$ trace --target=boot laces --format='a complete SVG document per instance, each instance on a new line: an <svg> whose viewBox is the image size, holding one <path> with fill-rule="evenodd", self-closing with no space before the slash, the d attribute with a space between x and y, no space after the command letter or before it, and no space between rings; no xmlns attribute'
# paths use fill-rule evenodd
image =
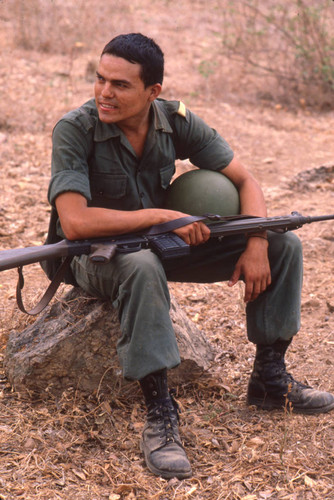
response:
<svg viewBox="0 0 334 500"><path fill-rule="evenodd" d="M270 377L273 381L275 379L278 381L282 382L287 388L288 393L300 392L304 389L310 388L310 386L303 383L295 380L291 374L287 372L285 362L282 358L277 360L275 360L275 364L268 367L270 372Z"/></svg>
<svg viewBox="0 0 334 500"><path fill-rule="evenodd" d="M170 392L170 397L167 399L154 402L149 409L147 417L148 421L155 424L159 425L158 429L161 437L165 437L167 443L171 443L177 441L177 425L179 418L180 409L178 404L175 400L173 396L174 392L172 389Z"/></svg>

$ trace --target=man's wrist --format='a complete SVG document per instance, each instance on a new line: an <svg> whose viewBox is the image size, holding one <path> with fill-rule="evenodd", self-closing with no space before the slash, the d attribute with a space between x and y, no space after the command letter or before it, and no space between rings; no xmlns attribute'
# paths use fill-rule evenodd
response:
<svg viewBox="0 0 334 500"><path fill-rule="evenodd" d="M267 231L262 231L262 232L252 233L246 235L247 240L248 240L252 238L258 238L263 239L267 241L268 241Z"/></svg>

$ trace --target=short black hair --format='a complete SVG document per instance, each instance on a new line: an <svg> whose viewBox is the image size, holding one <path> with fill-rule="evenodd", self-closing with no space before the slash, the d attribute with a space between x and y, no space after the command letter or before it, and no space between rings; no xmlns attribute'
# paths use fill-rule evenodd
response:
<svg viewBox="0 0 334 500"><path fill-rule="evenodd" d="M105 54L108 54L123 58L132 63L137 63L141 65L141 73L140 75L145 87L158 83L162 84L164 72L164 55L161 49L154 40L145 36L140 33L130 33L128 34L122 34L115 37L105 46L102 52L101 57Z"/></svg>

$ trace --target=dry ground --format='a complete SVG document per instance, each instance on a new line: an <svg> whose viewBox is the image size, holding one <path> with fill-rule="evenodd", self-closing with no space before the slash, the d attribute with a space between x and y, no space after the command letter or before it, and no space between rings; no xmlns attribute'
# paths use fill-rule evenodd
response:
<svg viewBox="0 0 334 500"><path fill-rule="evenodd" d="M97 57L104 44L115 34L128 31L141 31L155 38L163 47L166 57L165 98L180 98L226 137L240 158L262 183L271 216L297 210L305 214L333 213L334 167L333 112L321 113L304 106L290 110L276 100L262 102L258 97L269 83L245 73L243 67L225 60L217 40L225 14L226 1L142 0L110 2L15 1L0 1L1 90L0 115L1 180L0 217L1 249L39 244L44 241L49 211L46 199L49 172L52 125L65 112L92 96L92 81ZM238 499L249 500L272 499L334 499L334 433L333 414L310 417L255 411L245 406L245 392L255 350L246 340L242 285L231 290L223 283L211 285L171 285L172 291L188 314L222 351L209 377L204 377L191 385L177 387L178 399L183 410L181 432L193 466L194 477L185 481L166 481L153 476L145 469L138 442L144 419L144 409L136 385L110 395L102 401L94 396L85 397L67 387L62 398L45 401L24 397L11 390L4 373L0 370L0 499L157 499ZM334 392L334 363L333 224L325 222L306 227L297 231L304 244L305 264L302 328L287 356L289 368L298 379ZM0 275L0 363L10 331L19 332L33 320L17 312L14 296L16 273L13 269ZM26 299L33 301L45 287L45 279L36 265L28 273ZM203 61L216 61L212 74L203 72Z"/></svg>

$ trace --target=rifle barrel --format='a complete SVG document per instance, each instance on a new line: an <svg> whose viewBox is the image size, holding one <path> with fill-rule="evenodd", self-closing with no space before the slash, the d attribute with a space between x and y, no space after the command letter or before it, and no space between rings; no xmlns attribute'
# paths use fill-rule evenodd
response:
<svg viewBox="0 0 334 500"><path fill-rule="evenodd" d="M216 223L209 225L212 235L217 237L245 233L245 234L254 232L263 231L267 229L279 232L285 232L289 230L297 229L307 223L309 223L334 219L334 215L312 216L304 216L294 211L291 215L270 217L252 217L243 219L239 218Z"/></svg>
<svg viewBox="0 0 334 500"><path fill-rule="evenodd" d="M321 221L332 220L334 219L334 214L330 215L316 216L313 216L305 217L309 219L308 222L309 223Z"/></svg>

